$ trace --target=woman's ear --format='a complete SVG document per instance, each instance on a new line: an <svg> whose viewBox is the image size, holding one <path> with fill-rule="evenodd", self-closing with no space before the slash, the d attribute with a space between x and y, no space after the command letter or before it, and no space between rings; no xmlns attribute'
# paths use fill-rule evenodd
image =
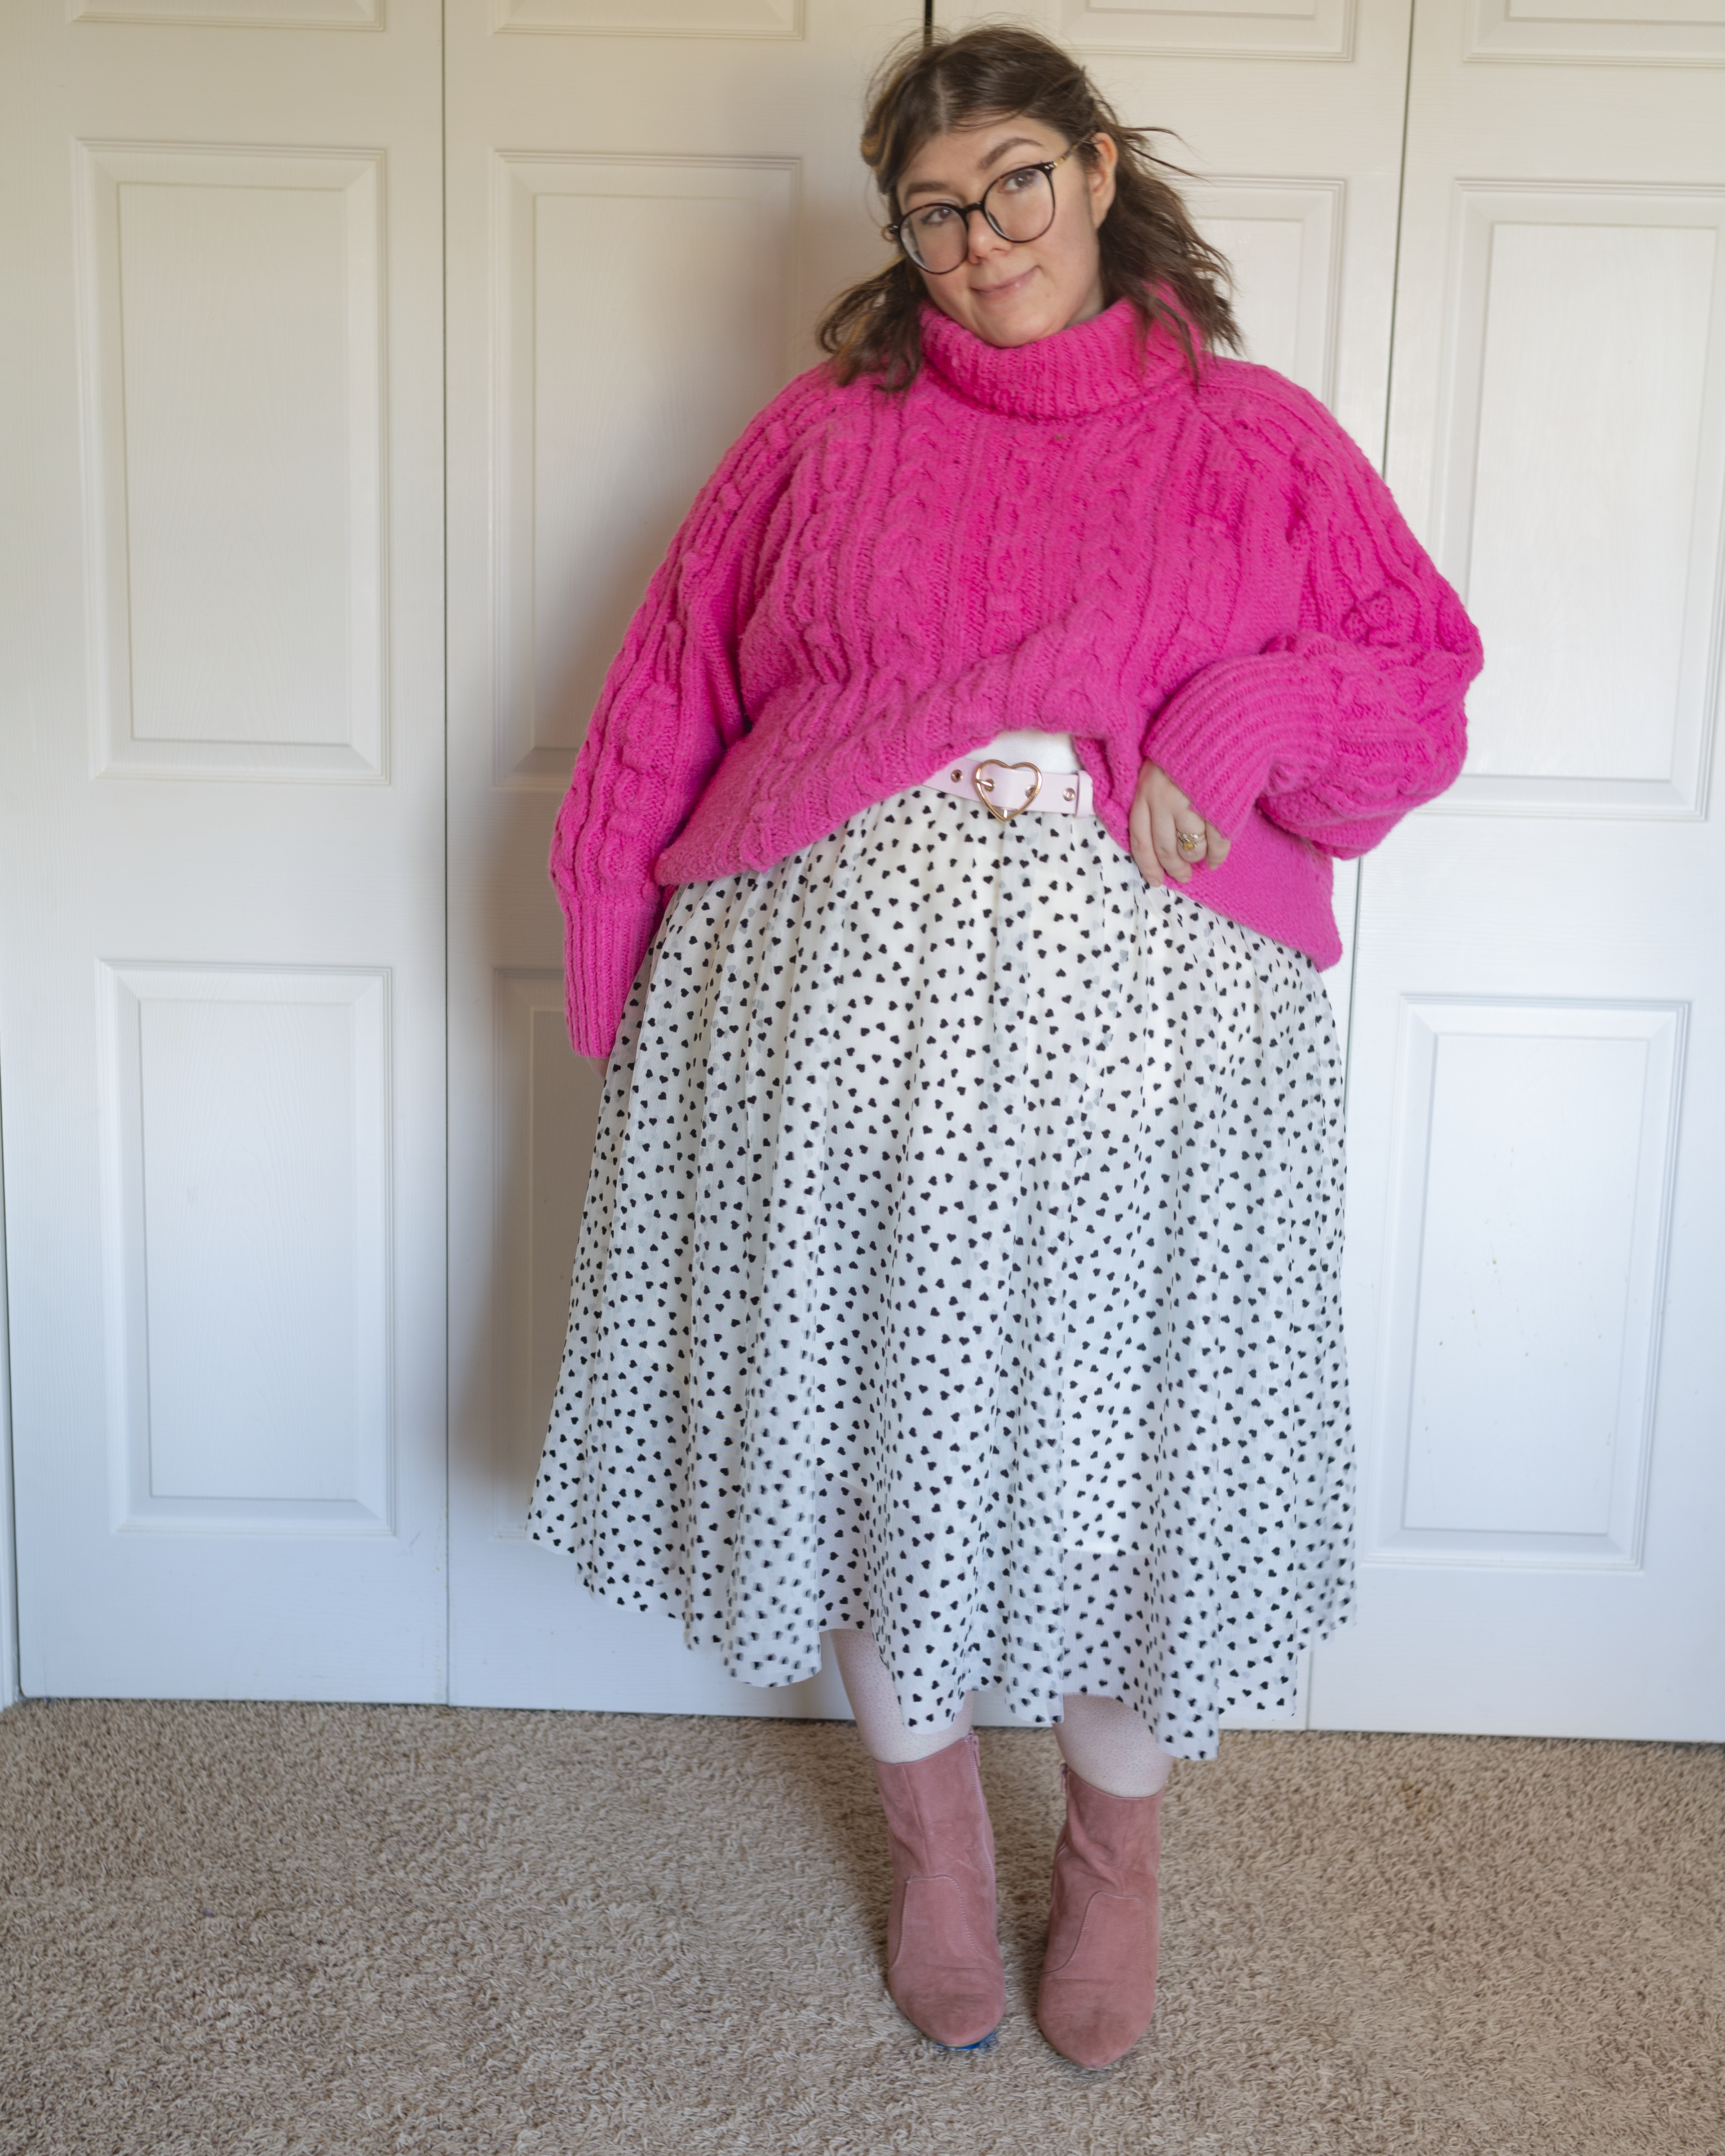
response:
<svg viewBox="0 0 1725 2156"><path fill-rule="evenodd" d="M1095 153L1094 160L1086 159L1085 167L1090 193L1093 227L1100 228L1115 198L1118 149L1113 136L1100 130L1091 137Z"/></svg>

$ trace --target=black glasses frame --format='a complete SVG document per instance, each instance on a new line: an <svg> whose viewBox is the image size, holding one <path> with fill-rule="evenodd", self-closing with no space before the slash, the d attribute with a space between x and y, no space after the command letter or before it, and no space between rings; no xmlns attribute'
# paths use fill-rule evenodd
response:
<svg viewBox="0 0 1725 2156"><path fill-rule="evenodd" d="M934 202L922 204L882 228L882 236L901 248L907 259L927 275L950 275L963 264L964 257L945 270L936 270L918 261L904 234L912 216L933 207L952 207L960 211L968 235L970 216L979 212L994 234L1009 244L1026 244L1047 234L1059 209L1052 178L1056 169L1093 138L1087 136L1071 144L1068 150L1052 160L1035 162L1016 167L992 181L979 200L968 205ZM1019 241L1005 232L988 206L988 196L1007 182L1031 171L1040 172L1049 179L1050 207L1049 220L1039 232Z"/></svg>

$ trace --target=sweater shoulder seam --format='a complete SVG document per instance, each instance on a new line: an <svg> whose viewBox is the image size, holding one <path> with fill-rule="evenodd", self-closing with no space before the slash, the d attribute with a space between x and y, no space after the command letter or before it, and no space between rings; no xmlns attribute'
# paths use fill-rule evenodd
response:
<svg viewBox="0 0 1725 2156"><path fill-rule="evenodd" d="M1196 413L1211 431L1228 440L1240 453L1291 472L1320 463L1334 467L1356 457L1370 466L1364 452L1330 411L1312 393L1271 369L1239 361L1215 361L1193 398ZM1286 449L1270 440L1253 420L1259 415L1273 416L1298 438ZM1229 372L1219 381L1218 372L1224 367Z"/></svg>

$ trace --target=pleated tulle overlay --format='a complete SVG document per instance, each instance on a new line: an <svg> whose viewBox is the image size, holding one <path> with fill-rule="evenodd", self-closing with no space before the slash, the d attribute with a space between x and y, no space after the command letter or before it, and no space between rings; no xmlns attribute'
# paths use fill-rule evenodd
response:
<svg viewBox="0 0 1725 2156"><path fill-rule="evenodd" d="M1176 1756L1212 1756L1220 1714L1291 1702L1300 1646L1332 1629L1349 1603L1352 1486L1338 1284L1342 1229L1341 1070L1327 994L1311 960L1143 880L1096 819L1029 814L1002 826L978 804L919 788L875 806L775 868L681 889L637 983L610 1066L575 1271L569 1339L529 1525L608 1600L680 1617L689 1644L718 1647L731 1675L761 1686L793 1682L818 1669L824 1629L870 1625L912 1729L947 1724L969 1689L995 1686L1022 1720L1058 1720L1062 1691L1088 1691L1132 1703Z"/></svg>

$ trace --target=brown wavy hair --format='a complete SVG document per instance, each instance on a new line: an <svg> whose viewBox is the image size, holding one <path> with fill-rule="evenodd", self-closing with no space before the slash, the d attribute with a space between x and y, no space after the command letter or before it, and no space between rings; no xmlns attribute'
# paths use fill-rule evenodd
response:
<svg viewBox="0 0 1725 2156"><path fill-rule="evenodd" d="M1150 138L1163 131L1124 126L1077 61L1053 42L1025 28L985 24L957 34L916 34L888 55L871 85L860 151L894 219L901 213L896 190L905 168L926 143L950 130L1011 116L1026 116L1059 131L1091 166L1098 157L1090 137L1105 131L1118 146L1116 196L1098 232L1105 304L1129 300L1147 336L1161 323L1174 333L1195 377L1203 351L1242 346L1230 302L1231 277L1227 260L1199 236L1179 194L1164 174L1189 177L1152 153ZM927 295L921 275L901 252L887 269L840 294L822 316L816 336L841 384L877 373L884 389L901 391L915 378L922 362L920 312Z"/></svg>

